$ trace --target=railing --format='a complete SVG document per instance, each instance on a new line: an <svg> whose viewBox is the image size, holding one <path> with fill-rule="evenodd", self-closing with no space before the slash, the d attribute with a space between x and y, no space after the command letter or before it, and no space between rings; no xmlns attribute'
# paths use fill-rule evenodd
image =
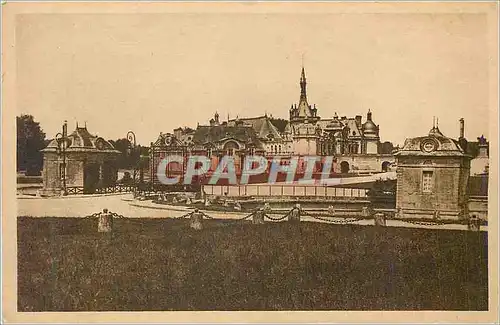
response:
<svg viewBox="0 0 500 325"><path fill-rule="evenodd" d="M67 191L68 195L84 194L84 188L82 187L67 187Z"/></svg>
<svg viewBox="0 0 500 325"><path fill-rule="evenodd" d="M347 198L354 198L367 199L367 189L349 188L340 188L320 186L294 185L264 184L251 184L247 185L203 185L204 192L208 195L214 195L234 197L250 196L283 197L302 197Z"/></svg>
<svg viewBox="0 0 500 325"><path fill-rule="evenodd" d="M122 193L133 192L136 187L133 185L125 185L120 184L108 187L96 188L94 192L95 194L99 194L118 193Z"/></svg>
<svg viewBox="0 0 500 325"><path fill-rule="evenodd" d="M86 189L81 186L76 186L66 187L68 195L91 194L98 194L119 193L123 193L134 192L136 186L132 185L117 184L112 186L92 189Z"/></svg>

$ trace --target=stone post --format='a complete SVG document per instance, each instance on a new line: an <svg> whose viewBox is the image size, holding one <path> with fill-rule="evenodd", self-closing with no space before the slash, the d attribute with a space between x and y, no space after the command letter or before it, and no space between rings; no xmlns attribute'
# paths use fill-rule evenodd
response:
<svg viewBox="0 0 500 325"><path fill-rule="evenodd" d="M190 222L190 228L197 230L201 230L203 228L202 223L203 216L202 213L200 213L198 209L195 209L194 213L191 215Z"/></svg>
<svg viewBox="0 0 500 325"><path fill-rule="evenodd" d="M468 230L473 231L480 231L480 225L481 221L474 213L469 219L468 226Z"/></svg>
<svg viewBox="0 0 500 325"><path fill-rule="evenodd" d="M254 213L252 223L255 224L264 224L264 213L263 208L260 208Z"/></svg>
<svg viewBox="0 0 500 325"><path fill-rule="evenodd" d="M385 214L381 213L376 213L374 216L374 220L375 226L386 226L386 218Z"/></svg>
<svg viewBox="0 0 500 325"><path fill-rule="evenodd" d="M440 219L440 212L439 210L435 210L433 216L433 217L435 221L439 221Z"/></svg>
<svg viewBox="0 0 500 325"><path fill-rule="evenodd" d="M364 207L362 207L362 216L365 218L369 218L371 215L370 208L366 206Z"/></svg>
<svg viewBox="0 0 500 325"><path fill-rule="evenodd" d="M301 213L301 209L300 204L296 204L296 205L292 210L289 215L288 221L291 222L295 223L299 223L300 221Z"/></svg>
<svg viewBox="0 0 500 325"><path fill-rule="evenodd" d="M103 212L99 215L98 226L98 232L103 232L107 233L112 232L113 224L113 216L109 213L107 209L103 209Z"/></svg>
<svg viewBox="0 0 500 325"><path fill-rule="evenodd" d="M264 205L263 209L265 213L269 213L271 212L271 208L269 203L267 202L265 202Z"/></svg>

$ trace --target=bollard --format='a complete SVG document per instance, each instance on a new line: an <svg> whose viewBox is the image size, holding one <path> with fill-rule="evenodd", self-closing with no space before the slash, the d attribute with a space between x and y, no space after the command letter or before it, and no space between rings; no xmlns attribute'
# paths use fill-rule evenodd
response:
<svg viewBox="0 0 500 325"><path fill-rule="evenodd" d="M475 214L471 216L468 223L468 230L473 231L480 231L480 223L481 221Z"/></svg>
<svg viewBox="0 0 500 325"><path fill-rule="evenodd" d="M291 222L295 223L299 223L300 222L301 210L300 204L296 204L296 205L292 210L289 215L288 221Z"/></svg>
<svg viewBox="0 0 500 325"><path fill-rule="evenodd" d="M113 227L113 217L110 213L109 214L107 209L103 209L103 212L99 215L98 226L98 232L102 232L107 233L111 232Z"/></svg>
<svg viewBox="0 0 500 325"><path fill-rule="evenodd" d="M272 209L271 208L269 203L267 202L264 203L263 211L266 213L270 213Z"/></svg>
<svg viewBox="0 0 500 325"><path fill-rule="evenodd" d="M264 224L264 212L262 208L261 208L255 212L253 216L252 223L255 224Z"/></svg>
<svg viewBox="0 0 500 325"><path fill-rule="evenodd" d="M385 214L381 213L376 213L374 216L375 227L376 226L386 226L386 218Z"/></svg>
<svg viewBox="0 0 500 325"><path fill-rule="evenodd" d="M191 215L190 222L190 228L197 230L201 230L203 228L202 225L202 221L203 217L202 213L200 213L198 209L195 209L194 213Z"/></svg>

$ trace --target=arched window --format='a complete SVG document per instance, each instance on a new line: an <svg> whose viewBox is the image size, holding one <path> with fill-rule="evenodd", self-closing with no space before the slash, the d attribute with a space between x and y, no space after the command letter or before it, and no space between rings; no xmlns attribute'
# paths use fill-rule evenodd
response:
<svg viewBox="0 0 500 325"><path fill-rule="evenodd" d="M236 142L232 141L228 141L224 146L225 151L228 156L234 156L237 149L239 149L239 145Z"/></svg>
<svg viewBox="0 0 500 325"><path fill-rule="evenodd" d="M346 174L344 173L348 173L350 168L349 167L349 163L345 161L342 161L340 165L341 167L341 173Z"/></svg>
<svg viewBox="0 0 500 325"><path fill-rule="evenodd" d="M386 172L388 171L390 166L390 162L386 161L385 160L382 164L382 172Z"/></svg>

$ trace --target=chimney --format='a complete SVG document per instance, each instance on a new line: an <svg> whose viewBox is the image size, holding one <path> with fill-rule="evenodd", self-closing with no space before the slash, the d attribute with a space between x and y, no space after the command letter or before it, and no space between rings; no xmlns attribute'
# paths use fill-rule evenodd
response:
<svg viewBox="0 0 500 325"><path fill-rule="evenodd" d="M356 125L357 123L358 127L361 125L362 120L362 116L360 115L356 115L355 119L356 121Z"/></svg>
<svg viewBox="0 0 500 325"><path fill-rule="evenodd" d="M459 121L460 123L460 134L459 138L462 139L460 138L464 138L464 119L462 118L461 117Z"/></svg>
<svg viewBox="0 0 500 325"><path fill-rule="evenodd" d="M486 138L483 137L485 136L482 136L478 138L478 144L479 150L477 158L478 157L487 157L489 156L488 152L488 148L489 146Z"/></svg>

